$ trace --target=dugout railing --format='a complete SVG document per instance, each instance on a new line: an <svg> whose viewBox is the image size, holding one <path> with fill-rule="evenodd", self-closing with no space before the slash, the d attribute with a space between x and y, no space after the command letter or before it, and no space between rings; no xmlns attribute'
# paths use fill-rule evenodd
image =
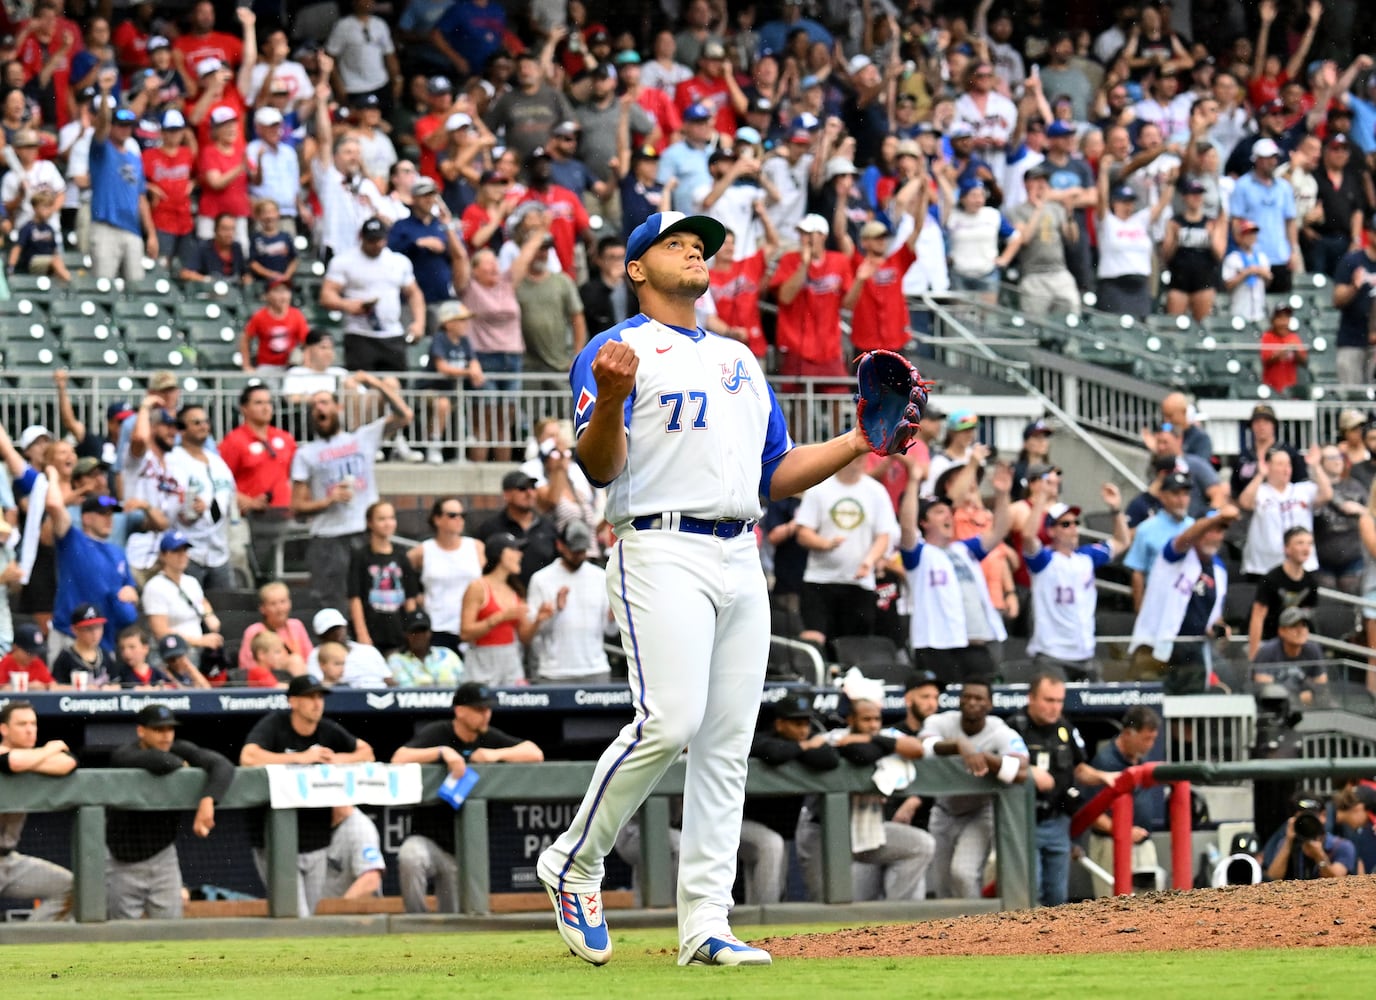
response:
<svg viewBox="0 0 1376 1000"><path fill-rule="evenodd" d="M80 923L105 922L106 809L153 810L194 810L204 783L204 772L191 768L162 777L138 770L91 768L58 779L24 773L0 780L0 804L5 812L73 812L71 863L74 879L73 914ZM581 762L549 762L541 764L507 764L475 767L482 777L455 818L455 852L460 872L459 913L474 916L490 912L488 802L577 799L590 782L594 764ZM1035 901L1034 792L1031 783L1008 785L968 775L958 757L919 761L908 791L922 795L987 793L995 796L997 871L1002 906L1007 909L1029 908ZM759 796L815 795L820 805L824 903L851 903L850 796L875 792L872 769L844 764L835 771L815 774L794 763L771 768L750 762L747 794ZM686 764L679 760L670 769L640 811L642 898L646 907L671 907L674 902L669 843L670 798L682 794ZM297 833L294 810L268 810L266 823L268 913L275 918L297 918ZM249 808L266 804L269 797L266 771L241 767L219 808ZM434 765L424 767L424 802L432 802L447 771Z"/></svg>

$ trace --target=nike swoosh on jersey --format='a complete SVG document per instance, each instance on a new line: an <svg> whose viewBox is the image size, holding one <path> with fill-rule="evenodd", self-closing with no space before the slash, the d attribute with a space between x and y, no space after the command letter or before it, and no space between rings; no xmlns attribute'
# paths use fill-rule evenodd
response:
<svg viewBox="0 0 1376 1000"><path fill-rule="evenodd" d="M668 347L660 348L656 348L656 353L659 354L667 353L669 351L673 349L673 344Z"/></svg>

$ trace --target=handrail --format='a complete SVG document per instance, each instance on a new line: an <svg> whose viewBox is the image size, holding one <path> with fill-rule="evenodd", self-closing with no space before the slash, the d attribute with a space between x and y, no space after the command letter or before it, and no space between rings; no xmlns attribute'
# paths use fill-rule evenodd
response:
<svg viewBox="0 0 1376 1000"><path fill-rule="evenodd" d="M1030 395L1040 400L1049 412L1053 414L1069 432L1073 434L1114 470L1117 475L1140 491L1146 490L1146 483L1123 463L1094 436L1085 431L1070 414L1012 367L1006 367L1007 377ZM936 302L928 293L922 297L923 302L953 330L988 361L1008 366L1008 361L991 350L943 305Z"/></svg>
<svg viewBox="0 0 1376 1000"><path fill-rule="evenodd" d="M814 683L817 688L821 688L825 686L827 678L827 670L826 665L819 651L812 644L788 637L777 635L770 635L771 643L778 643L784 647L802 652L810 661L814 670Z"/></svg>

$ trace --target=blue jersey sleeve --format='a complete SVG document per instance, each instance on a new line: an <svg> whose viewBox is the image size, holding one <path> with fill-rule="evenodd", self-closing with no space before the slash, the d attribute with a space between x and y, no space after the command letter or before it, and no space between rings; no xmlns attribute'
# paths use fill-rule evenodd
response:
<svg viewBox="0 0 1376 1000"><path fill-rule="evenodd" d="M969 539L962 540L960 543L965 545L976 560L981 562L988 554L980 541L979 536L976 536Z"/></svg>
<svg viewBox="0 0 1376 1000"><path fill-rule="evenodd" d="M1175 563L1181 561L1190 550L1189 547L1182 551L1178 551L1173 544L1174 538L1164 543L1161 549L1161 557L1168 563Z"/></svg>
<svg viewBox="0 0 1376 1000"><path fill-rule="evenodd" d="M922 552L925 542L919 541L911 550L900 550L900 556L905 569L910 571L917 568L920 564Z"/></svg>
<svg viewBox="0 0 1376 1000"><path fill-rule="evenodd" d="M1078 552L1088 557L1096 568L1103 566L1110 562L1112 558L1112 553L1108 544L1103 542L1098 542L1079 547Z"/></svg>
<svg viewBox="0 0 1376 1000"><path fill-rule="evenodd" d="M1000 239L1006 240L1011 238L1016 231L1004 215L1000 212L999 221L999 230L998 235Z"/></svg>
<svg viewBox="0 0 1376 1000"><path fill-rule="evenodd" d="M1035 574L1042 572L1050 564L1052 556L1051 550L1044 546L1035 555L1031 556L1024 555L1024 561L1030 573Z"/></svg>
<svg viewBox="0 0 1376 1000"><path fill-rule="evenodd" d="M784 416L775 396L773 388L766 383L771 407L763 453L761 457L762 467L759 491L761 496L769 497L772 477L779 464L794 444L789 434Z"/></svg>

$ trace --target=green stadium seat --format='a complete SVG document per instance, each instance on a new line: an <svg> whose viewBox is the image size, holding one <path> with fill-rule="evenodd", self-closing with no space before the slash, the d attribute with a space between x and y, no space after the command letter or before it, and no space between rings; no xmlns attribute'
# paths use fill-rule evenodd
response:
<svg viewBox="0 0 1376 1000"><path fill-rule="evenodd" d="M13 295L10 299L0 300L0 317L8 318L30 318L41 319L45 312L42 299L27 293Z"/></svg>
<svg viewBox="0 0 1376 1000"><path fill-rule="evenodd" d="M174 313L179 324L206 321L222 322L233 319L237 312L237 302L232 303L219 300L189 299L175 304Z"/></svg>
<svg viewBox="0 0 1376 1000"><path fill-rule="evenodd" d="M169 314L159 302L150 300L121 300L114 303L112 315L119 326L126 329L133 324L155 324L169 320Z"/></svg>
<svg viewBox="0 0 1376 1000"><path fill-rule="evenodd" d="M61 353L55 342L39 341L15 341L7 343L0 354L0 358L7 369L50 369L62 363Z"/></svg>
<svg viewBox="0 0 1376 1000"><path fill-rule="evenodd" d="M105 305L89 297L82 296L52 300L49 305L49 313L55 324L59 325L68 318L97 320L109 323L109 313Z"/></svg>
<svg viewBox="0 0 1376 1000"><path fill-rule="evenodd" d="M239 371L241 356L237 343L225 343L209 340L195 344L196 365L203 371Z"/></svg>
<svg viewBox="0 0 1376 1000"><path fill-rule="evenodd" d="M115 344L119 344L119 334L117 329L104 320L87 317L66 317L59 327L63 340L68 343L79 342L89 342Z"/></svg>
<svg viewBox="0 0 1376 1000"><path fill-rule="evenodd" d="M41 293L45 297L54 291L54 280L47 275L21 274L10 274L6 279L12 295L16 297L23 295L27 295L31 297L36 293Z"/></svg>
<svg viewBox="0 0 1376 1000"><path fill-rule="evenodd" d="M206 344L237 343L239 336L239 329L237 325L220 321L203 320L189 322L183 325L188 342L198 347Z"/></svg>
<svg viewBox="0 0 1376 1000"><path fill-rule="evenodd" d="M135 282L126 282L122 290L122 297L131 300L155 299L165 303L181 298L180 288L166 276L158 277L147 277Z"/></svg>
<svg viewBox="0 0 1376 1000"><path fill-rule="evenodd" d="M136 366L141 369L170 369L174 370L190 366L193 351L179 339L174 342L145 342L126 344L127 349Z"/></svg>
<svg viewBox="0 0 1376 1000"><path fill-rule="evenodd" d="M105 369L128 370L131 366L128 356L120 345L116 344L81 341L68 345L68 361L71 367L77 369Z"/></svg>

